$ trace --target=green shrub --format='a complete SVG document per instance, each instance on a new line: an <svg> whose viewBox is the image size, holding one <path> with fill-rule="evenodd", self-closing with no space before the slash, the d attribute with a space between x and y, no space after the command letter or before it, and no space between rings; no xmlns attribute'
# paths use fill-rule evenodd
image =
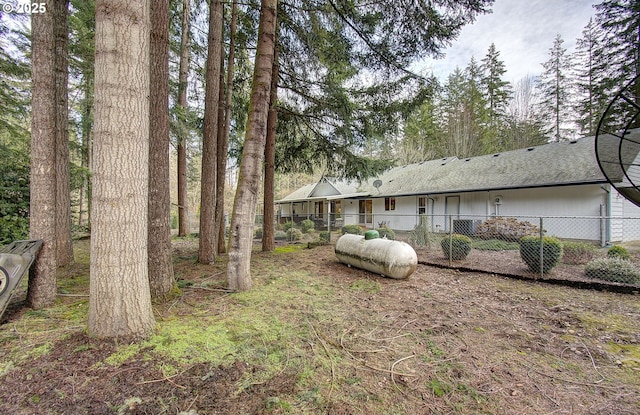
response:
<svg viewBox="0 0 640 415"><path fill-rule="evenodd" d="M275 240L287 240L288 238L288 236L286 232L282 231L276 231L274 237Z"/></svg>
<svg viewBox="0 0 640 415"><path fill-rule="evenodd" d="M262 239L263 235L263 228L258 228L254 230L254 238L258 239Z"/></svg>
<svg viewBox="0 0 640 415"><path fill-rule="evenodd" d="M303 235L301 231L299 229L295 228L291 228L286 231L287 238L286 239L290 241L296 241L301 239Z"/></svg>
<svg viewBox="0 0 640 415"><path fill-rule="evenodd" d="M440 242L441 247L445 257L449 258L450 253L452 260L464 260L470 252L472 248L472 242L470 238L464 235L457 234L453 234L453 235L442 238Z"/></svg>
<svg viewBox="0 0 640 415"><path fill-rule="evenodd" d="M520 239L520 253L521 257L531 272L540 273L540 238L533 236L526 236ZM542 272L547 273L558 264L563 254L561 241L554 237L546 236L542 238L543 254L543 267Z"/></svg>
<svg viewBox="0 0 640 415"><path fill-rule="evenodd" d="M585 267L585 273L586 277L615 282L634 284L640 283L640 270L630 261L615 257L610 257L606 258L599 258L588 263Z"/></svg>
<svg viewBox="0 0 640 415"><path fill-rule="evenodd" d="M515 218L496 217L485 221L479 225L476 229L474 236L484 239L498 239L508 241L517 242L524 236L532 236L539 235L540 231L539 227L526 221L519 221Z"/></svg>
<svg viewBox="0 0 640 415"><path fill-rule="evenodd" d="M395 232L391 229L387 227L383 227L378 229L377 230L379 234L380 238L385 238L391 240L395 240Z"/></svg>
<svg viewBox="0 0 640 415"><path fill-rule="evenodd" d="M0 217L0 246L10 243L14 241L27 239L29 234L29 217L11 216Z"/></svg>
<svg viewBox="0 0 640 415"><path fill-rule="evenodd" d="M341 228L341 231L343 235L348 233L349 234L362 235L363 231L361 227L357 225L346 225Z"/></svg>
<svg viewBox="0 0 640 415"><path fill-rule="evenodd" d="M288 221L283 224L282 223L282 228L285 232L292 228L295 228L295 223L291 221Z"/></svg>
<svg viewBox="0 0 640 415"><path fill-rule="evenodd" d="M409 244L415 247L430 247L440 239L435 233L431 232L430 228L425 220L421 217L421 223L415 226L409 233Z"/></svg>
<svg viewBox="0 0 640 415"><path fill-rule="evenodd" d="M592 260L596 250L595 246L589 243L579 242L565 241L563 244L563 255L562 262L572 265L578 265L585 264Z"/></svg>
<svg viewBox="0 0 640 415"><path fill-rule="evenodd" d="M330 241L330 232L328 231L321 231L319 234L319 239L326 242Z"/></svg>
<svg viewBox="0 0 640 415"><path fill-rule="evenodd" d="M610 247L607 252L607 256L610 258L618 258L624 260L628 260L630 259L630 255L626 248L622 246L618 245L613 245L615 246Z"/></svg>
<svg viewBox="0 0 640 415"><path fill-rule="evenodd" d="M303 233L309 233L309 232L314 230L315 228L315 224L312 220L308 219L306 219L301 222L301 229Z"/></svg>

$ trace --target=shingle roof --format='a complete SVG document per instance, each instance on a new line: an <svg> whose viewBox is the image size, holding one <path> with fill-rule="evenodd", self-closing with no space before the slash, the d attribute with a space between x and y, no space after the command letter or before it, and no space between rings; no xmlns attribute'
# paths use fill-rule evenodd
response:
<svg viewBox="0 0 640 415"><path fill-rule="evenodd" d="M357 183L335 180L330 180L324 177L320 182L325 181L333 186L337 191L336 195L316 195L315 192L319 183L314 183L303 186L280 200L276 201L276 203L288 203L300 201L313 200L315 199L320 200L336 198L342 198L363 196L367 196L367 193L357 193Z"/></svg>
<svg viewBox="0 0 640 415"><path fill-rule="evenodd" d="M525 188L588 183L607 182L598 166L594 151L594 137L588 137L576 141L553 143L511 151L463 159L448 158L394 168L377 177L383 182L377 191L373 186L373 180L364 183L359 190L369 192L373 195L388 196L460 192L514 188Z"/></svg>
<svg viewBox="0 0 640 415"><path fill-rule="evenodd" d="M606 183L606 179L599 168L595 154L595 137L588 137L573 141L551 143L533 147L463 159L452 157L412 164L393 168L357 186L351 183L340 181L331 182L340 192L343 198L369 196L382 197L425 194L448 193L556 186L597 183ZM309 200L315 183L299 189L278 202ZM378 179L382 182L379 187L373 185Z"/></svg>

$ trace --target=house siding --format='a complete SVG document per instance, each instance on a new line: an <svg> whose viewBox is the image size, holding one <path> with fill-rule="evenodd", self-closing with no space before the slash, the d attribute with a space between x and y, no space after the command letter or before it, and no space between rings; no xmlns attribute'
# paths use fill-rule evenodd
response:
<svg viewBox="0 0 640 415"><path fill-rule="evenodd" d="M614 189L612 189L611 198L611 215L613 218L611 222L611 243L635 241L640 240L640 208L628 200Z"/></svg>

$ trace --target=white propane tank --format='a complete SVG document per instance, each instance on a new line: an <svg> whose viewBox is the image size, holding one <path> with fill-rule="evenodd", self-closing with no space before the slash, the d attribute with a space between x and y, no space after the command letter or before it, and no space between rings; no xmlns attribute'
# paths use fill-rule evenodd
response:
<svg viewBox="0 0 640 415"><path fill-rule="evenodd" d="M366 240L364 236L349 234L344 234L337 241L335 247L335 252L337 257L340 262L392 278L397 279L405 279L414 272L417 266L417 254L411 246L403 242L378 238Z"/></svg>

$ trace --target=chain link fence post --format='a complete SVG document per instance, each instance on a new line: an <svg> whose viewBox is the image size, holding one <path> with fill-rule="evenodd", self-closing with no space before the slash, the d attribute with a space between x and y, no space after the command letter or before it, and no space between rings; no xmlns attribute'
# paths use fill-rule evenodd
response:
<svg viewBox="0 0 640 415"><path fill-rule="evenodd" d="M449 217L449 253L448 257L449 267L453 266L452 265L452 247L453 241L452 243L453 237L453 217L451 214Z"/></svg>
<svg viewBox="0 0 640 415"><path fill-rule="evenodd" d="M540 278L543 278L544 274L544 246L543 239L544 235L543 224L543 219L541 216L539 219L539 238L540 246L539 251L540 259Z"/></svg>

